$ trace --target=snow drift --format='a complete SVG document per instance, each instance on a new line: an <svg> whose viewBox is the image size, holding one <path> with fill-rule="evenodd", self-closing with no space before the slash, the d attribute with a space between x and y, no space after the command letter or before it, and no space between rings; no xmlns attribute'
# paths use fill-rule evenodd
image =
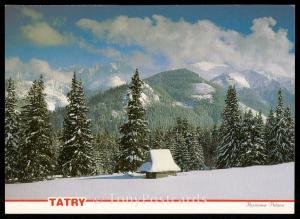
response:
<svg viewBox="0 0 300 219"><path fill-rule="evenodd" d="M85 197L89 199L132 198L154 198L169 199L192 198L196 197L208 199L290 199L294 200L294 162L268 166L255 166L243 168L235 168L215 170L184 172L180 173L176 176L170 176L165 178L153 179L145 179L141 176L131 176L127 174L102 175L100 176L75 178L65 178L32 183L10 184L5 184L5 199L42 199L55 196L65 197L78 196Z"/></svg>

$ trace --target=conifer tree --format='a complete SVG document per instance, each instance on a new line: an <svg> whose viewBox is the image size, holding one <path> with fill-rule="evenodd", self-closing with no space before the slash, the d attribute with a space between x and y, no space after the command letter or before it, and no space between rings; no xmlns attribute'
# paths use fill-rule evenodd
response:
<svg viewBox="0 0 300 219"><path fill-rule="evenodd" d="M210 149L211 159L211 163L210 167L213 169L216 168L217 156L217 146L219 143L219 132L218 128L216 124L214 124L214 125L211 131L210 130L211 138L210 145L211 145Z"/></svg>
<svg viewBox="0 0 300 219"><path fill-rule="evenodd" d="M44 84L42 76L39 80L35 80L32 85L25 100L26 102L25 106L21 107L23 108L21 116L22 120L22 126L21 128L22 132L21 137L22 137L20 153L21 155L20 160L21 180L26 182L34 180L40 180L45 178L50 175L53 175L54 166L55 162L53 158L54 157L54 153L52 145L52 130L51 125L49 121L49 113L45 99L46 94L44 92Z"/></svg>
<svg viewBox="0 0 300 219"><path fill-rule="evenodd" d="M91 175L95 174L95 169L94 152L92 144L91 121L87 116L88 108L86 105L85 100L84 93L81 81L77 80L75 72L72 81L71 89L67 96L70 103L66 107L66 114L64 120L63 127L63 131L61 151L59 157L58 163L64 176L82 176Z"/></svg>
<svg viewBox="0 0 300 219"><path fill-rule="evenodd" d="M206 129L205 129L198 127L197 130L197 139L199 143L202 147L203 148L204 160L205 168L211 166L211 161L212 157L211 150L212 145L211 144L212 139L211 138L211 133Z"/></svg>
<svg viewBox="0 0 300 219"><path fill-rule="evenodd" d="M189 170L199 170L203 168L204 168L205 164L204 163L204 157L202 145L200 145L195 131L193 131L191 135L191 141L189 145L189 155L190 163Z"/></svg>
<svg viewBox="0 0 300 219"><path fill-rule="evenodd" d="M284 113L284 116L286 120L287 126L287 142L289 150L289 156L287 160L287 162L295 161L295 126L293 118L291 117L291 113L289 108L287 107Z"/></svg>
<svg viewBox="0 0 300 219"><path fill-rule="evenodd" d="M268 159L267 148L264 139L264 124L261 111L254 117L254 125L255 123L254 132L254 148L256 155L255 154L256 162L252 162L255 164L264 165L268 164Z"/></svg>
<svg viewBox="0 0 300 219"><path fill-rule="evenodd" d="M131 82L127 96L128 96L127 115L127 120L120 128L121 137L119 141L120 143L120 155L118 159L118 163L117 170L121 172L136 171L139 167L146 159L149 151L148 138L149 132L147 119L146 121L145 116L145 109L144 109L141 101L142 87L144 82L140 79L138 70L137 68L132 78Z"/></svg>
<svg viewBox="0 0 300 219"><path fill-rule="evenodd" d="M245 113L241 129L242 136L241 145L242 151L239 166L246 167L244 166L258 165L262 165L266 163L266 151L264 142L263 137L263 123L261 115L261 113L258 114L254 117L251 110L249 110L249 111Z"/></svg>
<svg viewBox="0 0 300 219"><path fill-rule="evenodd" d="M174 159L176 163L181 169L181 171L185 171L186 170L185 165L186 167L184 157L185 157L187 153L185 141L183 134L183 129L184 129L182 120L179 116L176 120L176 125L173 130L174 142L175 153L173 155Z"/></svg>
<svg viewBox="0 0 300 219"><path fill-rule="evenodd" d="M193 139L193 137L191 131L191 126L190 128L186 118L185 117L182 121L182 126L181 133L183 137L184 141L184 142L180 147L180 151L182 162L182 170L185 171L189 171L192 164L192 160L190 158L190 151L192 147Z"/></svg>
<svg viewBox="0 0 300 219"><path fill-rule="evenodd" d="M283 100L281 89L278 92L278 103L276 108L276 112L275 123L271 131L272 132L273 140L274 143L272 148L270 148L270 159L272 164L276 164L291 161L291 150L293 146L290 141L289 136L289 131L288 122L284 113Z"/></svg>
<svg viewBox="0 0 300 219"><path fill-rule="evenodd" d="M104 131L99 133L95 139L94 142L96 152L96 156L97 172L101 174L105 173L106 174L111 174L115 171L118 152L118 148L114 136L111 136L106 129Z"/></svg>
<svg viewBox="0 0 300 219"><path fill-rule="evenodd" d="M151 141L152 147L150 148L155 149L162 149L166 148L166 145L164 139L164 134L161 128L156 128L154 132L153 138L152 143Z"/></svg>
<svg viewBox="0 0 300 219"><path fill-rule="evenodd" d="M276 143L274 134L273 129L275 125L275 118L273 109L271 108L267 119L266 122L264 129L264 139L267 152L267 164L273 164L273 162L271 159L271 151L276 147Z"/></svg>
<svg viewBox="0 0 300 219"><path fill-rule="evenodd" d="M176 157L175 159L176 153L176 147L175 136L174 138L175 134L174 129L169 129L165 135L164 142L165 140L166 148L168 148L169 149L175 162L176 162Z"/></svg>
<svg viewBox="0 0 300 219"><path fill-rule="evenodd" d="M19 157L20 131L20 120L19 118L20 112L16 110L16 97L15 86L14 81L10 78L8 81L7 94L5 100L5 182L14 181L18 178L19 170L19 165L18 161Z"/></svg>
<svg viewBox="0 0 300 219"><path fill-rule="evenodd" d="M221 135L220 143L217 149L217 166L220 168L224 168L235 167L239 165L239 161L241 152L240 141L241 138L240 135L241 119L235 87L230 86L227 92L225 103L225 107L223 113L223 121L221 127L221 131L220 135Z"/></svg>

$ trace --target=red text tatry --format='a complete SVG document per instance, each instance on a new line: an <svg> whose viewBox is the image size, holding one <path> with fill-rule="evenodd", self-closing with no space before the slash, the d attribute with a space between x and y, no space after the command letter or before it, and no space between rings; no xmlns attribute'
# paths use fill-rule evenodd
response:
<svg viewBox="0 0 300 219"><path fill-rule="evenodd" d="M83 206L83 205L86 200L86 198L77 198L73 197L75 198L48 198L48 202L49 200L51 204L51 206Z"/></svg>

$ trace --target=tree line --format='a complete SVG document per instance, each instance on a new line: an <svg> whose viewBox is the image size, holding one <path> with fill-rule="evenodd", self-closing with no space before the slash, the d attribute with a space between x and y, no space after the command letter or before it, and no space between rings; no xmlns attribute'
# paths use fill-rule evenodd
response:
<svg viewBox="0 0 300 219"><path fill-rule="evenodd" d="M265 123L260 112L255 115L250 110L242 113L239 108L235 88L230 86L227 92L221 126L216 124L211 128L204 129L189 124L186 118L177 117L174 127L167 129L158 128L150 132L141 99L144 82L140 79L138 69L133 75L127 94L126 119L119 128L119 133L110 133L104 130L93 136L91 129L91 121L87 115L88 110L81 80L77 80L75 72L72 79L71 88L67 96L69 101L64 118L62 130L53 130L49 120L49 113L45 99L43 78L34 81L25 98L25 102L20 111L16 110L16 97L14 81L9 78L5 103L5 182L27 182L51 178L55 175L72 176L85 176L99 174L110 174L116 172L122 172L135 171L148 158L150 149L169 148L175 161L180 167L182 171L249 166L271 164L294 161L294 122L289 109L283 106L281 90L278 91L278 103L275 111L271 110Z"/></svg>

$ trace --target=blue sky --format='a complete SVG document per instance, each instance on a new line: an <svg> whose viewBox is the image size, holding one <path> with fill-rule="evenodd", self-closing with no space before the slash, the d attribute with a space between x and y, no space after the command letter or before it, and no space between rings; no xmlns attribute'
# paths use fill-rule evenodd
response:
<svg viewBox="0 0 300 219"><path fill-rule="evenodd" d="M252 6L247 5L239 6L201 6L192 5L188 6L6 6L5 13L5 55L7 60L17 56L22 64L29 63L31 59L45 60L52 69L67 68L73 65L81 65L89 67L98 63L106 63L121 60L151 72L170 68L183 67L189 63L194 63L204 61L234 65L235 67L243 69L250 68L259 69L281 75L293 75L295 32L295 14L294 7L281 5L275 6L266 5ZM268 57L276 51L276 59Z"/></svg>

